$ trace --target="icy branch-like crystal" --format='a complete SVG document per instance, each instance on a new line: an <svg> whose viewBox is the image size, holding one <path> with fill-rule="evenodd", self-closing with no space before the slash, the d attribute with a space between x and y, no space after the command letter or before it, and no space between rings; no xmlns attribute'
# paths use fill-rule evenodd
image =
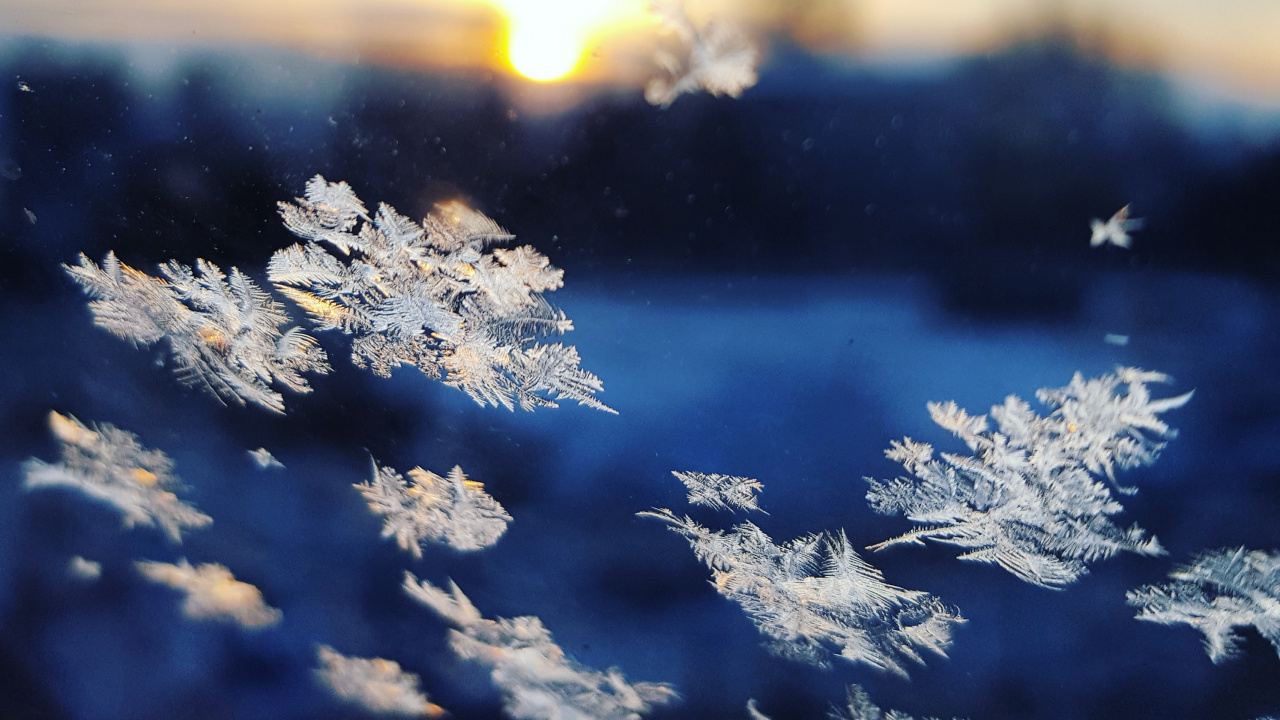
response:
<svg viewBox="0 0 1280 720"><path fill-rule="evenodd" d="M328 374L330 370L325 353L311 337L295 328L282 332L279 327L290 321L282 306L234 267L228 277L216 265L199 259L194 270L173 260L159 267L165 278L152 277L123 264L110 252L100 268L82 254L78 266L62 266L92 299L90 306L96 324L120 337L145 346L166 339L178 377L188 385L200 387L224 401L256 404L282 414L284 410L282 395L271 388L272 382L300 394L312 390L302 373Z"/></svg>
<svg viewBox="0 0 1280 720"><path fill-rule="evenodd" d="M673 471L672 474L684 484L688 491L688 503L706 506L718 510L742 509L747 510L759 510L756 494L762 489L762 484L756 479L718 474Z"/></svg>
<svg viewBox="0 0 1280 720"><path fill-rule="evenodd" d="M778 546L756 525L746 521L728 532L713 531L663 508L638 515L660 519L688 540L698 558L712 570L712 584L720 594L740 604L770 642L770 648L780 656L824 667L828 665L828 644L842 658L906 676L908 663L923 663L922 650L945 656L953 625L964 621L957 611L930 594L902 589L885 582L882 574L856 554L842 531L839 535L810 534Z"/></svg>
<svg viewBox="0 0 1280 720"><path fill-rule="evenodd" d="M659 683L628 683L617 667L601 672L583 667L566 655L536 616L486 620L452 581L447 592L406 572L403 587L410 597L430 608L456 629L450 630L450 643L457 656L490 665L492 682L503 692L505 713L515 720L638 720L656 705L668 703L678 697L670 685Z"/></svg>
<svg viewBox="0 0 1280 720"><path fill-rule="evenodd" d="M279 206L287 229L309 242L277 251L268 265L268 275L279 290L306 310L318 330L337 330L353 336L352 362L385 377L404 363L465 392L479 404L521 408L554 407L561 398L613 413L593 395L603 389L598 377L580 368L576 348L558 343L541 345L537 339L570 331L573 324L541 294L562 287L562 273L531 246L490 249L491 245L514 238L493 221L457 201L441 205L419 225L383 203L372 217L346 183L329 183L319 174L306 184L306 197ZM330 245L339 255L330 254L320 244Z"/></svg>
<svg viewBox="0 0 1280 720"><path fill-rule="evenodd" d="M1280 552L1249 551L1242 547L1202 553L1192 564L1182 566L1170 573L1171 582L1160 586L1148 585L1127 593L1128 603L1139 608L1138 619L1164 624L1187 624L1204 633L1204 647L1214 664L1236 657L1241 638L1235 628L1252 626L1280 652Z"/></svg>
<svg viewBox="0 0 1280 720"><path fill-rule="evenodd" d="M143 448L133 434L108 424L86 426L73 417L50 412L49 423L54 435L62 442L62 460L57 464L49 464L33 457L23 464L25 478L23 486L27 490L54 487L65 487L77 490L91 498L112 506L122 513L125 528L136 525L159 526L175 542L181 542L182 529L204 527L212 522L211 518L179 500L173 491L181 488L178 478L172 474L173 463L164 452Z"/></svg>
<svg viewBox="0 0 1280 720"><path fill-rule="evenodd" d="M1153 401L1146 384L1170 380L1164 374L1120 367L1116 373L1085 381L1078 372L1066 388L1038 390L1037 397L1053 411L1043 418L1015 395L990 411L999 429L989 430L986 415L970 416L953 402L928 404L933 420L969 445L972 455L944 454L935 460L932 445L907 439L892 444L886 456L901 463L914 478L900 477L886 482L870 478L867 499L875 512L903 515L922 527L871 547L876 550L898 544L920 544L929 539L965 548L961 559L997 564L1028 583L1050 588L1065 587L1087 571L1087 563L1124 551L1148 555L1163 554L1164 550L1137 525L1121 530L1109 518L1123 510L1099 476L1127 495L1137 490L1116 485L1113 471L1152 463L1173 433L1157 414L1184 405L1193 393Z"/></svg>
<svg viewBox="0 0 1280 720"><path fill-rule="evenodd" d="M384 517L383 537L395 537L399 546L420 559L422 555L421 546L427 542L443 542L458 550L477 550L494 544L505 532L512 519L500 504L484 491L482 483L468 480L460 467L455 466L445 478L418 467L410 470L408 482L392 468L379 465L373 460L373 478L368 482L356 485L374 513Z"/></svg>

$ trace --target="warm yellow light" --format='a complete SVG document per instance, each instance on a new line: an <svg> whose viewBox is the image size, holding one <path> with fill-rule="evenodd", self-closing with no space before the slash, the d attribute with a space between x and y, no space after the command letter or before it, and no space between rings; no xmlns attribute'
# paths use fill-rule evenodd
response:
<svg viewBox="0 0 1280 720"><path fill-rule="evenodd" d="M508 43L508 55L513 68L522 75L535 81L546 82L557 80L569 75L578 67L586 50L582 31L548 14L540 16L511 19Z"/></svg>
<svg viewBox="0 0 1280 720"><path fill-rule="evenodd" d="M513 69L524 77L540 82L549 82L566 78L581 67L604 28L617 23L619 16L626 13L634 14L643 7L637 0L493 0L508 20L508 59Z"/></svg>

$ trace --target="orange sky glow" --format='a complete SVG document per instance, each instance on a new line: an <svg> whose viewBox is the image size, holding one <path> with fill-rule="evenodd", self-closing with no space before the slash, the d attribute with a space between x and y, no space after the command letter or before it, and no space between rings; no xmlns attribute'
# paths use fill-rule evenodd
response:
<svg viewBox="0 0 1280 720"><path fill-rule="evenodd" d="M639 87L654 71L654 48L665 41L658 25L646 13L644 0L222 0L216 3L193 3L188 0L0 0L0 27L8 37L30 35L70 41L86 40L171 44L178 47L269 46L300 50L325 59L447 71L489 71L541 80ZM1280 1L1259 0L976 0L940 3L933 0L686 0L692 18L727 17L742 23L766 45L780 37L839 60L880 64L911 63L984 53L1051 28L1076 32L1118 63L1157 71L1222 96L1254 104L1280 106Z"/></svg>

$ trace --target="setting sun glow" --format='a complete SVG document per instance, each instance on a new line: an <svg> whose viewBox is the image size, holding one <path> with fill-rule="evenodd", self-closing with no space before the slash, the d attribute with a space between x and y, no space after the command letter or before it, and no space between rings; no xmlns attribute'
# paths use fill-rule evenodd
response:
<svg viewBox="0 0 1280 720"><path fill-rule="evenodd" d="M622 3L608 0L497 0L496 4L505 14L508 24L507 57L513 69L524 77L539 82L551 82L565 78L579 69L591 51L593 43L605 26L615 20Z"/></svg>

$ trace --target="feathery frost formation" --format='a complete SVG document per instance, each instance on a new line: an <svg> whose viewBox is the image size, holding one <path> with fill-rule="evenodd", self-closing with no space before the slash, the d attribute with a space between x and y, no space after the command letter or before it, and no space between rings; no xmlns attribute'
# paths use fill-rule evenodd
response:
<svg viewBox="0 0 1280 720"><path fill-rule="evenodd" d="M410 597L431 609L456 628L449 632L450 646L459 657L484 663L492 667L491 679L503 694L505 713L515 720L638 720L656 705L668 703L678 696L670 686L662 683L628 683L617 667L601 672L583 667L563 652L537 617L485 619L454 583L445 591L406 572L403 587Z"/></svg>
<svg viewBox="0 0 1280 720"><path fill-rule="evenodd" d="M280 327L290 321L282 306L234 267L228 277L215 265L200 258L195 270L174 260L159 266L164 278L153 277L127 266L109 252L100 268L82 253L78 266L62 266L93 300L89 304L97 325L120 337L145 346L166 339L178 377L187 385L201 387L223 401L255 404L283 414L283 396L271 388L272 383L302 394L312 390L302 373L327 374L330 370L325 353L311 337L294 327L282 333Z"/></svg>
<svg viewBox="0 0 1280 720"><path fill-rule="evenodd" d="M1234 628L1253 626L1262 637L1270 641L1280 656L1280 552L1249 551L1242 547L1222 549L1201 554L1193 563L1176 568L1169 576L1174 581L1160 586L1148 585L1127 593L1128 603L1139 608L1137 619L1165 624L1188 624L1203 633L1205 650L1215 664L1237 656L1242 638Z"/></svg>
<svg viewBox="0 0 1280 720"><path fill-rule="evenodd" d="M689 504L706 506L716 510L725 510L738 509L763 511L758 507L756 494L761 490L762 485L757 479L709 473L672 471L672 474L687 487Z"/></svg>
<svg viewBox="0 0 1280 720"><path fill-rule="evenodd" d="M1096 218L1092 219L1090 225L1091 230L1090 247L1097 247L1109 243L1121 248L1129 248L1131 244L1131 237L1128 231L1141 229L1144 223L1143 218L1129 218L1130 205L1125 205L1105 222Z"/></svg>
<svg viewBox="0 0 1280 720"><path fill-rule="evenodd" d="M725 95L735 98L758 82L756 68L761 54L740 27L728 21L714 20L699 30L689 18L680 0L649 0L649 9L680 41L686 54L683 58L661 51L656 59L668 76L651 80L645 90L645 98L651 105L669 106L682 94L703 90L715 96Z"/></svg>
<svg viewBox="0 0 1280 720"><path fill-rule="evenodd" d="M321 644L317 649L317 655L322 667L315 669L317 679L338 697L373 712L425 717L440 717L446 714L443 708L430 702L420 689L420 678L415 674L403 671L398 663L381 658L362 658L346 656L327 646Z"/></svg>
<svg viewBox="0 0 1280 720"><path fill-rule="evenodd" d="M276 252L268 265L268 276L280 291L306 309L318 330L337 330L353 336L352 361L386 378L394 368L404 363L465 392L479 404L520 408L555 407L561 398L613 413L593 395L603 389L598 377L580 368L578 352L572 345L538 343L536 339L572 330L572 322L544 299L542 293L562 287L562 273L531 246L487 249L514 238L489 218L457 201L440 205L419 225L383 203L372 217L346 182L330 183L318 174L306 184L306 197L279 206L287 229L308 241Z"/></svg>
<svg viewBox="0 0 1280 720"><path fill-rule="evenodd" d="M467 479L461 468L456 465L445 478L418 467L408 471L409 481L392 468L379 465L373 460L373 476L370 481L356 485L374 513L384 517L383 537L395 537L398 545L418 558L422 557L421 546L428 542L443 542L458 550L477 550L494 544L505 532L512 518L501 505L484 491L482 483Z"/></svg>
<svg viewBox="0 0 1280 720"><path fill-rule="evenodd" d="M176 564L142 561L135 562L138 571L150 580L184 592L183 612L189 618L195 620L209 619L234 622L247 628L261 628L278 623L282 616L281 611L266 605L258 588L251 584L236 580L231 572L224 566L212 563L192 566L185 559Z"/></svg>
<svg viewBox="0 0 1280 720"><path fill-rule="evenodd" d="M951 640L952 625L964 621L957 611L928 593L907 590L886 583L880 571L864 561L851 547L845 535L810 534L778 546L756 525L746 521L728 532L708 530L688 517L679 517L666 508L637 514L660 519L688 540L698 558L712 569L712 583L720 594L740 604L770 642L768 647L780 656L824 667L829 665L827 645L833 646L842 658L906 676L908 662L923 663L922 651L930 651L944 657Z"/></svg>
<svg viewBox="0 0 1280 720"><path fill-rule="evenodd" d="M137 525L158 526L175 542L181 542L183 529L204 527L212 522L211 518L179 500L173 491L181 487L177 477L172 474L173 462L164 452L142 447L133 434L108 424L86 426L71 416L64 416L51 411L49 415L50 428L62 444L62 460L57 464L49 464L32 457L23 464L25 478L23 487L28 490L55 487L68 487L114 507L123 514L123 523L126 528Z"/></svg>
<svg viewBox="0 0 1280 720"><path fill-rule="evenodd" d="M1165 445L1160 439L1176 434L1156 414L1185 405L1193 393L1152 401L1146 383L1170 381L1164 374L1120 367L1116 373L1085 381L1078 372L1065 388L1039 390L1036 397L1052 411L1042 418L1014 394L990 411L999 431L988 430L987 415L971 416L953 402L928 404L932 420L967 443L973 455L944 453L936 460L931 445L905 438L885 452L915 477L881 481L870 478L867 499L873 509L884 514L901 514L924 527L870 547L876 550L899 544L920 544L929 539L965 548L961 559L996 564L1029 583L1049 588L1063 588L1087 572L1087 563L1124 551L1156 556L1164 552L1154 537L1148 538L1140 527L1118 528L1109 517L1124 510L1098 476L1104 477L1125 495L1136 491L1115 484L1114 471L1152 463Z"/></svg>

